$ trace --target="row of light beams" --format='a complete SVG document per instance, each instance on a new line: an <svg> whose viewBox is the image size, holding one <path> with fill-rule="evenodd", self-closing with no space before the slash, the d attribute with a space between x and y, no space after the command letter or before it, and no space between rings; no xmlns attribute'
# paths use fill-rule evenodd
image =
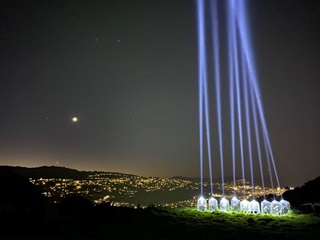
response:
<svg viewBox="0 0 320 240"><path fill-rule="evenodd" d="M255 138L263 192L265 193L265 187L262 160L263 162L261 143L261 137L264 144L264 150L269 171L269 175L272 187L274 190L273 175L275 176L277 182L277 186L280 187L280 185L263 110L254 63L252 50L250 42L248 24L246 20L246 15L245 0L226 0L227 15L228 21L227 27L228 49L228 65L230 113L231 144L232 158L232 168L234 187L234 196L231 201L231 209L260 213L260 207L258 202L254 200L254 181L253 160L251 130L254 132ZM210 185L210 193L212 197L208 201L208 210L214 210L218 208L217 200L213 197L212 168L210 131L208 77L207 42L212 42L213 68L213 73L215 85L217 124L221 173L222 198L220 202L220 210L225 211L229 208L229 201L224 197L225 193L224 188L224 167L222 119L220 56L218 4L217 0L210 0L210 11L212 35L212 39L208 40L206 33L206 0L197 0L198 48L199 110L200 163L200 188L201 196L198 201L198 210L205 210L207 202L203 197L203 172L204 150L204 137L206 140ZM239 137L239 145L242 179L245 179L245 172L244 135L247 135L248 156L252 188L252 202L246 201L245 183L243 180L243 188L244 200L240 202L236 196L236 164L237 160L236 153L236 135ZM265 199L261 204L261 211L265 213L283 213L290 208L290 204L285 200L269 202ZM236 120L237 124L238 133L236 134ZM245 122L245 127L243 127L243 119ZM246 134L242 131L246 128Z"/></svg>

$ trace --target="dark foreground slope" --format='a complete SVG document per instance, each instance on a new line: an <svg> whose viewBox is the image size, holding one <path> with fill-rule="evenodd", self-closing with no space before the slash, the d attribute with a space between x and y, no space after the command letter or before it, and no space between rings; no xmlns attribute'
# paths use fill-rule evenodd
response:
<svg viewBox="0 0 320 240"><path fill-rule="evenodd" d="M28 221L23 222L24 225L14 224L9 227L7 223L4 228L0 233L0 239L5 238L17 238L66 239L173 239L292 239L319 239L320 233L320 218L313 215L292 214L274 217L270 216L261 216L238 213L206 212L199 212L193 208L177 208L173 209L155 208L137 209L118 207L112 207L108 205L93 206L91 203L80 197L75 196L71 196L60 204L53 206L37 219L33 218ZM14 231L7 231L5 230L13 227Z"/></svg>
<svg viewBox="0 0 320 240"><path fill-rule="evenodd" d="M0 171L10 171L15 174L27 178L39 179L40 178L65 178L69 179L69 178L78 180L87 179L88 175L92 173L97 173L95 172L79 171L77 170L63 167L51 166L44 166L32 168L22 167L16 166L18 167L8 166L0 166Z"/></svg>
<svg viewBox="0 0 320 240"><path fill-rule="evenodd" d="M297 208L301 204L311 202L320 202L320 177L318 177L314 179L307 182L303 185L301 187L297 187L293 190L287 191L283 194L283 197L290 202L292 206Z"/></svg>

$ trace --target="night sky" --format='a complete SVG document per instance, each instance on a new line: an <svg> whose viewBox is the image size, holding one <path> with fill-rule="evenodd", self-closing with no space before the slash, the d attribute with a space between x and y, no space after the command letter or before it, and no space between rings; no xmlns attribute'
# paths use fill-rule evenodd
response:
<svg viewBox="0 0 320 240"><path fill-rule="evenodd" d="M169 177L177 175L199 177L199 145L196 12L194 0L161 0L49 1L0 1L0 164L31 167L56 164L80 170L114 171L149 176ZM283 185L299 185L320 175L320 0L274 0L258 1L250 0L248 4L248 9L252 40L265 114L280 180ZM231 176L231 164L230 153L225 153L226 176ZM230 143L230 134L224 134L225 146ZM219 12L224 19L224 8ZM215 176L221 175L216 168ZM217 147L213 146L214 157ZM77 123L71 120L77 116Z"/></svg>

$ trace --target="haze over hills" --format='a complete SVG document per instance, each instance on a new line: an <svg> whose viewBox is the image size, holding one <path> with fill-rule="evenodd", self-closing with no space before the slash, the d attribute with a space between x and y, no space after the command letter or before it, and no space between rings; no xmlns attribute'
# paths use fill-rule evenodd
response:
<svg viewBox="0 0 320 240"><path fill-rule="evenodd" d="M44 166L31 168L16 166L0 166L0 168L5 169L9 169L15 173L22 176L29 178L68 178L80 180L83 179L87 179L87 178L90 174L97 173L102 173L99 171L81 171L64 167L52 166Z"/></svg>
<svg viewBox="0 0 320 240"><path fill-rule="evenodd" d="M78 194L98 203L100 203L108 201L127 206L133 206L139 204L147 205L152 204L162 204L176 202L193 199L198 193L198 184L189 180L172 178L168 178L146 177L129 174L113 172L85 171L80 171L63 167L51 166L44 166L35 168L0 166L0 169L10 171L17 175L22 176L30 180L33 184L37 185L42 189L42 193L46 196L53 202L58 202L65 196L69 194Z"/></svg>
<svg viewBox="0 0 320 240"><path fill-rule="evenodd" d="M89 175L103 173L120 174L126 176L139 176L134 174L126 173L115 172L97 171L81 171L65 167L57 166L43 166L31 168L18 166L0 166L0 168L6 168L11 170L15 173L22 176L29 178L65 178L74 179L78 180L87 179ZM190 181L195 182L199 182L201 178L197 177L174 176L169 179L181 179ZM227 183L233 181L232 177L226 177L225 180ZM221 178L214 178L212 182L221 182ZM203 181L209 181L209 178L204 178ZM147 177L146 175L142 177Z"/></svg>
<svg viewBox="0 0 320 240"><path fill-rule="evenodd" d="M5 165L7 166L0 166L0 168L7 169L9 169L18 174L22 176L33 178L41 178L39 177L48 178L66 178L79 179L83 179L87 178L90 174L105 173L113 173L125 175L139 176L134 174L126 173L115 172L97 171L82 171L65 167L57 166L44 166L29 168L30 167L12 166ZM170 178L176 178L190 180L199 181L199 177L191 177L175 176Z"/></svg>
<svg viewBox="0 0 320 240"><path fill-rule="evenodd" d="M80 195L96 203L111 202L120 206L135 206L139 204L145 205L154 204L166 205L174 204L178 206L193 206L199 193L199 178L194 178L178 176L170 178L146 177L130 174L114 172L92 171L80 171L64 167L52 166L45 166L33 168L6 166L0 166L0 172L11 172L28 180L34 184L39 186L43 195L53 202L58 202L67 195L74 194ZM290 200L293 206L299 206L301 203L309 201L320 201L320 176L291 191L282 190L284 198ZM233 193L233 185L232 178L225 178L225 184L226 197L232 197ZM214 194L221 194L221 179L218 178L213 180ZM209 179L204 179L204 194L208 197L210 192ZM261 187L255 188L256 198L263 197ZM274 194L273 190L269 189L266 195ZM242 186L241 180L237 180L238 188ZM250 197L251 191L246 189L247 197ZM250 183L246 181L246 187L250 187ZM242 192L240 188L238 192Z"/></svg>
<svg viewBox="0 0 320 240"><path fill-rule="evenodd" d="M147 205L152 204L186 206L195 206L196 200L200 193L200 178L180 177L163 178L159 177L147 177L129 174L113 172L91 171L80 171L63 167L53 166L44 166L35 168L0 166L0 169L11 171L16 174L26 178L35 185L38 185L42 190L42 194L48 197L51 202L58 202L67 195L72 194L77 194L87 198L96 203L111 202L114 204L124 206L135 206L138 204ZM225 178L225 196L231 198L234 194L234 185L231 178ZM243 185L243 180L237 180L236 184L239 192L243 192L242 188L246 188L246 197L249 198L251 193L251 184L247 181ZM213 194L217 197L221 197L222 191L221 179L213 179ZM210 196L211 191L209 179L203 179L203 196ZM255 189L256 197L260 197L264 192L260 187L255 185ZM273 189L267 188L264 194L269 194L274 193ZM286 189L280 189L275 193L278 195Z"/></svg>
<svg viewBox="0 0 320 240"><path fill-rule="evenodd" d="M79 180L87 179L89 175L106 173L111 174L120 174L126 176L138 176L138 175L127 173L114 172L98 171L81 171L65 167L57 166L43 166L30 168L26 167L16 166L0 166L0 168L9 169L15 173L19 175L23 176L27 178L63 178ZM200 182L200 177L173 176L168 179L178 179L185 180L193 182ZM224 180L226 182L233 182L233 177L225 177ZM221 178L213 178L213 183L221 183ZM203 181L205 182L209 182L209 178L204 178ZM139 176L142 177L151 177L149 176ZM256 184L260 184L258 180ZM266 184L267 187L270 184ZM155 177L157 176L152 176ZM236 178L239 179L241 178Z"/></svg>

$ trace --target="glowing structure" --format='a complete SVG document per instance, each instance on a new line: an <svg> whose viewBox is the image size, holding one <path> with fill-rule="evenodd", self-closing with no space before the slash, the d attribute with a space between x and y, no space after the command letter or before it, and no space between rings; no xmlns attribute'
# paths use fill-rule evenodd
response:
<svg viewBox="0 0 320 240"><path fill-rule="evenodd" d="M240 200L234 196L231 200L231 206L232 210L237 211L241 210L240 209Z"/></svg>
<svg viewBox="0 0 320 240"><path fill-rule="evenodd" d="M284 214L287 214L291 209L290 203L287 201L283 199L280 201L280 203L282 207L282 212L280 213Z"/></svg>
<svg viewBox="0 0 320 240"><path fill-rule="evenodd" d="M260 204L255 200L251 200L253 201L249 202L249 212L251 213L260 214Z"/></svg>
<svg viewBox="0 0 320 240"><path fill-rule="evenodd" d="M213 197L211 197L208 202L209 202L208 206L208 210L213 211L218 209L218 201Z"/></svg>
<svg viewBox="0 0 320 240"><path fill-rule="evenodd" d="M240 210L243 212L250 212L249 205L249 201L245 199L241 201L240 204Z"/></svg>
<svg viewBox="0 0 320 240"><path fill-rule="evenodd" d="M271 203L271 213L278 215L280 215L282 212L282 206L280 202L276 200L273 200Z"/></svg>
<svg viewBox="0 0 320 240"><path fill-rule="evenodd" d="M261 203L261 213L264 214L270 214L271 212L271 202L266 200L263 200Z"/></svg>
<svg viewBox="0 0 320 240"><path fill-rule="evenodd" d="M221 57L220 39L219 20L218 11L220 2L216 0L197 0L198 54L199 122L200 154L200 190L203 197L203 161L206 156L208 163L211 196L213 192L213 168L211 150L210 132L209 91L208 77L214 77L214 82L216 115L217 131L218 147L216 147L220 161L222 196L224 196L224 156L223 151L230 145L234 188L234 196L231 201L231 209L237 211L270 214L286 214L290 209L290 202L283 200L270 202L266 200L262 201L261 206L256 200L248 201L246 192L247 186L243 180L243 196L244 200L240 201L236 195L236 164L241 167L242 179L246 179L247 175L251 176L252 197L254 200L254 159L258 160L263 191L265 195L264 173L263 160L266 160L272 188L280 188L280 185L264 113L255 65L249 26L247 19L245 0L225 0L227 22L222 26L226 26L226 30L227 38L227 46L226 51L228 58ZM227 87L229 94L231 144L224 144L224 118L223 104L224 100L222 91L225 87L223 81L225 75L228 79ZM209 199L208 204L204 198L200 197L198 201L198 210L203 211L207 209L212 211L218 209L217 200L213 197ZM226 212L229 208L229 201L223 197L220 202L220 210ZM211 37L206 34L206 14L211 18ZM207 57L208 49L212 50L212 56ZM213 72L209 75L208 71L211 63ZM222 66L221 61L227 61L226 68ZM246 170L248 164L250 171L246 176ZM277 186L272 182L275 177ZM205 145L208 153L204 154ZM228 71L222 73L222 70Z"/></svg>
<svg viewBox="0 0 320 240"><path fill-rule="evenodd" d="M206 199L205 199L202 197L200 197L197 202L197 209L200 211L205 211L207 206L207 202Z"/></svg>
<svg viewBox="0 0 320 240"><path fill-rule="evenodd" d="M220 201L220 211L224 211L225 212L229 210L229 201L225 198L223 197Z"/></svg>

